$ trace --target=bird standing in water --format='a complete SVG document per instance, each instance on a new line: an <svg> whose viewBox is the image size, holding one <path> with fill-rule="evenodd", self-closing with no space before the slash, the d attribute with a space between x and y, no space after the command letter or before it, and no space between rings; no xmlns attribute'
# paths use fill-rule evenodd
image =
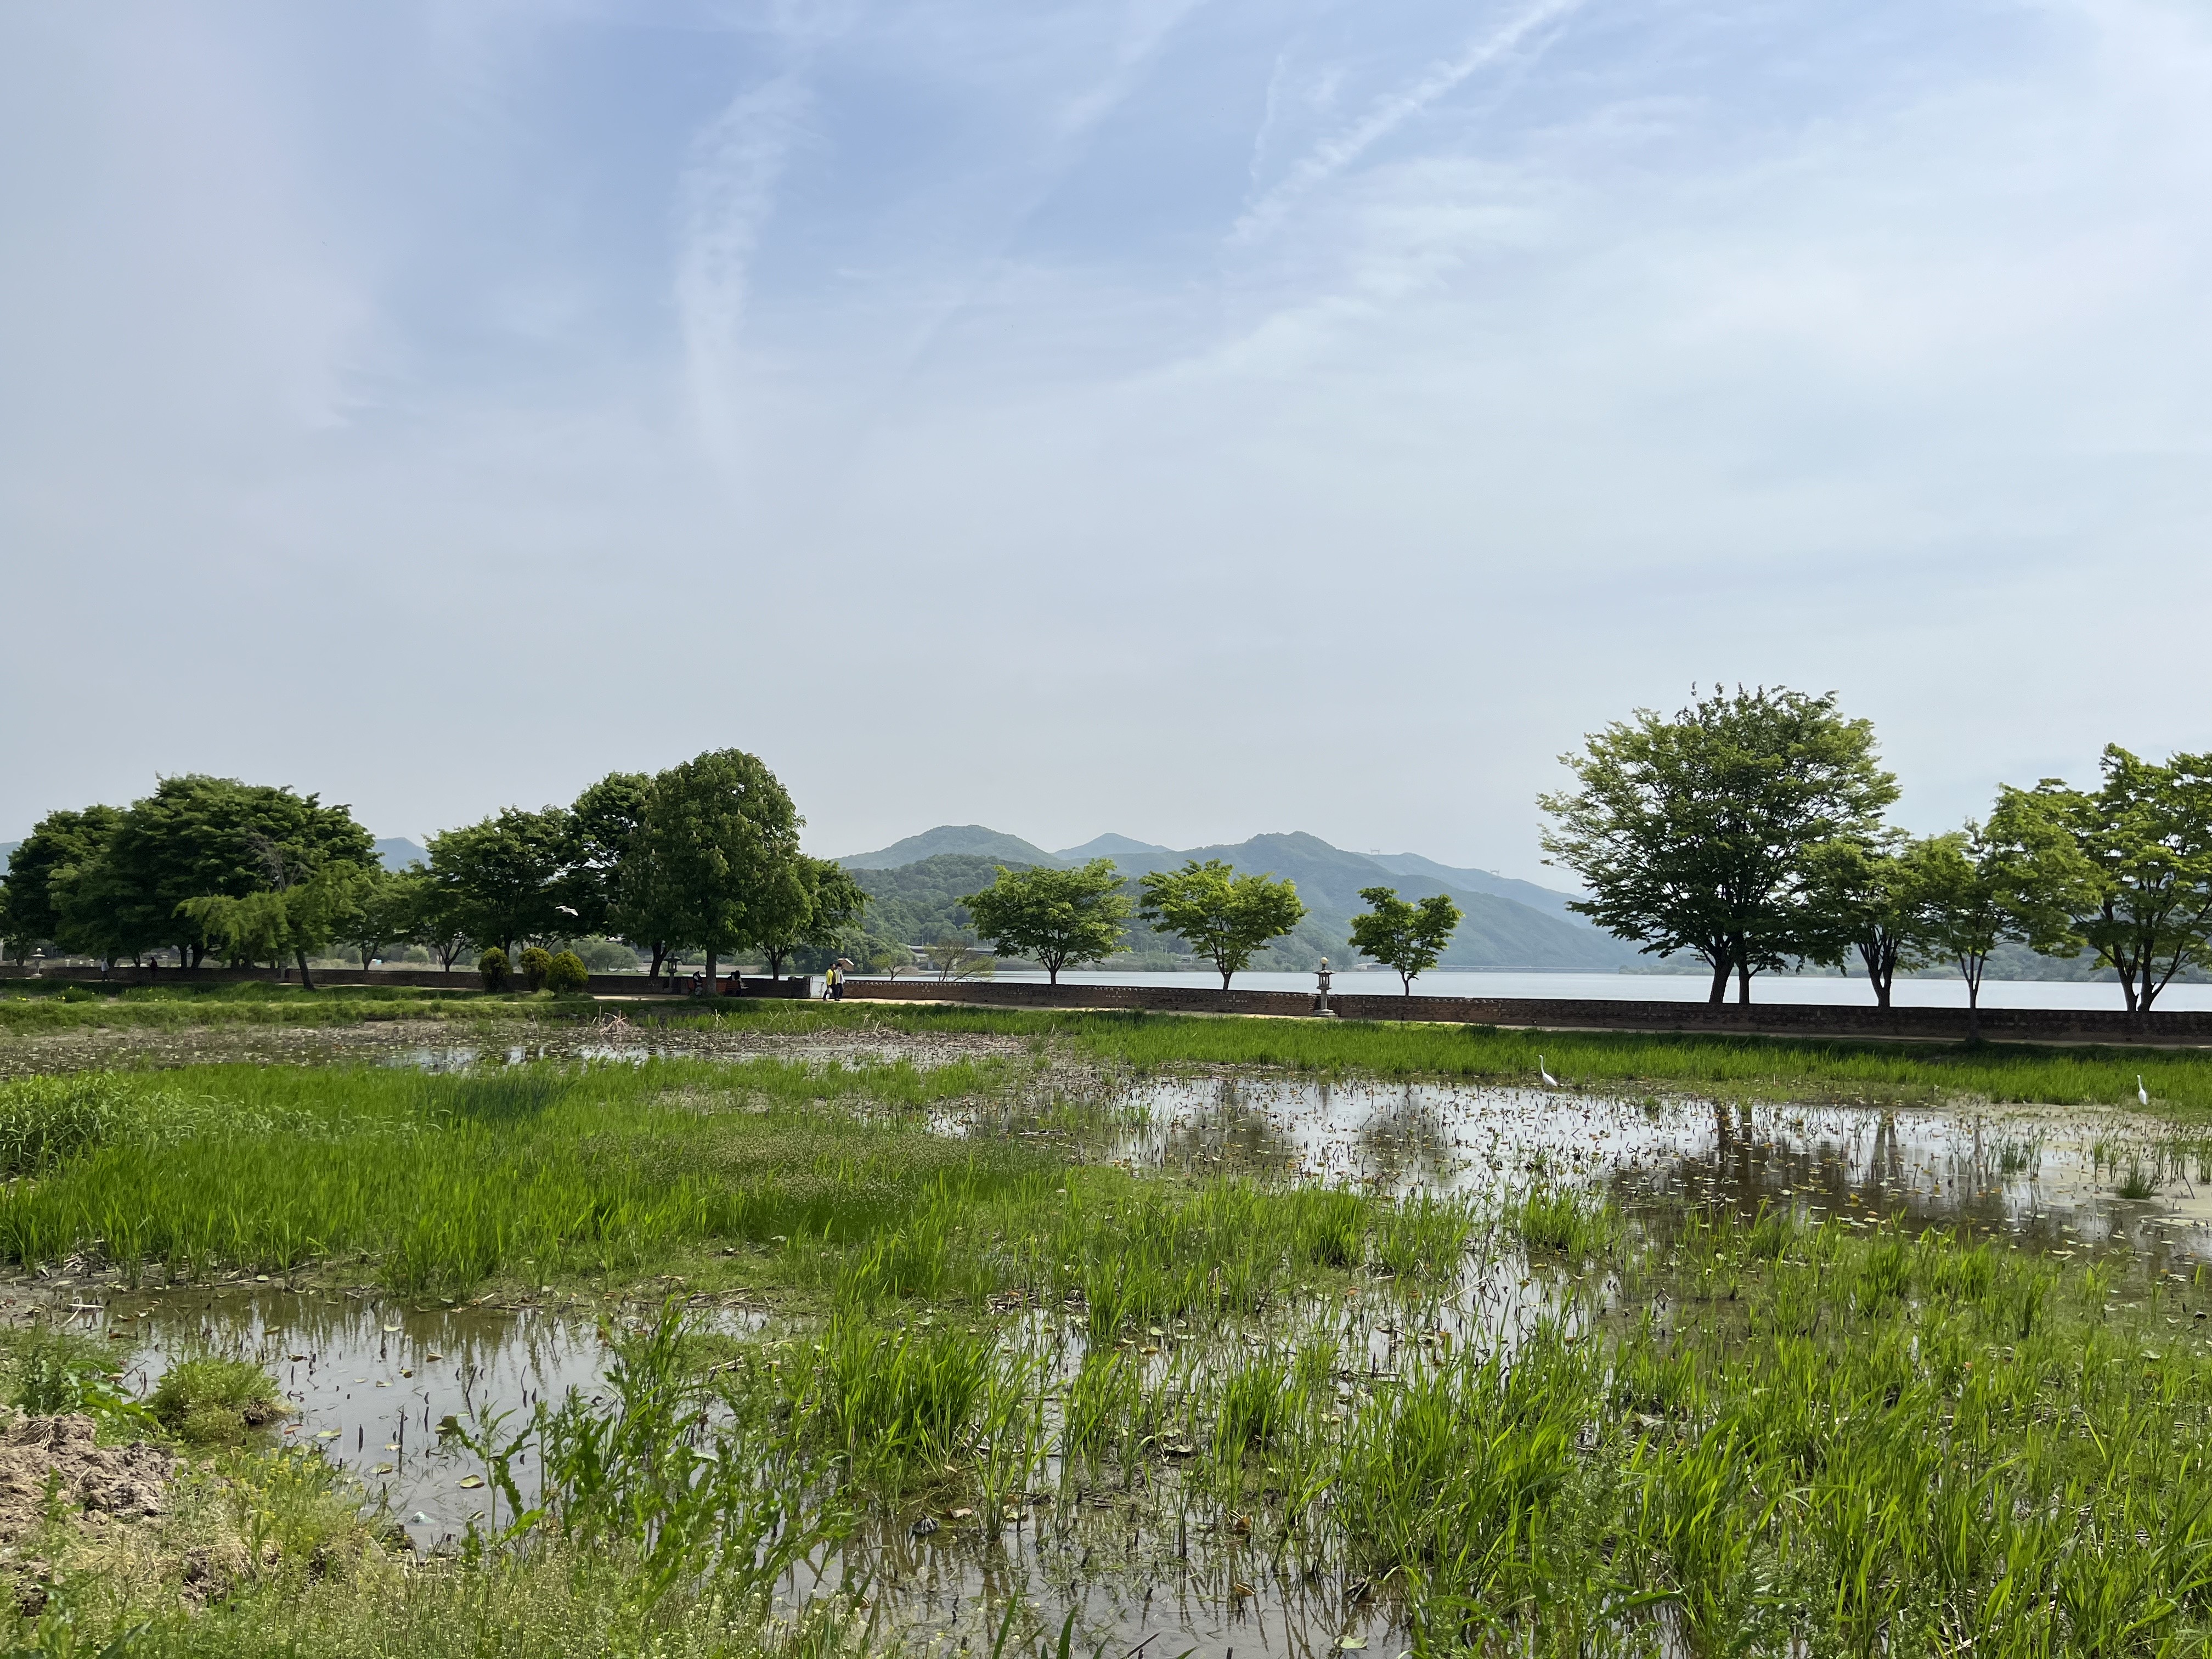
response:
<svg viewBox="0 0 2212 1659"><path fill-rule="evenodd" d="M2138 1073L2137 1081L2137 1091L2139 1103L2147 1108L2150 1103L2150 1098L2144 1086L2142 1076Z"/></svg>
<svg viewBox="0 0 2212 1659"><path fill-rule="evenodd" d="M1558 1080L1550 1074L1546 1067L1544 1055L1539 1054L1539 1070L1541 1079L1545 1085L1555 1088L1559 1086Z"/></svg>

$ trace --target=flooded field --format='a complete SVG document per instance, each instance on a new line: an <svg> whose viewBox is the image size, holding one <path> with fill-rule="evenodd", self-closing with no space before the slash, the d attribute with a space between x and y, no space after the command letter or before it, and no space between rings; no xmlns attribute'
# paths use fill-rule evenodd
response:
<svg viewBox="0 0 2212 1659"><path fill-rule="evenodd" d="M867 1300L841 1278L837 1306L866 1307L885 1350L980 1330L1022 1392L1017 1413L961 1452L980 1461L980 1488L913 1476L878 1489L851 1527L811 1550L777 1581L785 1609L841 1591L910 1647L984 1650L1017 1603L1024 1638L1049 1638L1072 1613L1071 1641L1163 1653L1301 1655L1407 1644L1420 1598L1319 1523L1346 1513L1349 1459L1386 1456L1360 1430L1474 1357L1539 1352L1639 1322L1651 1340L1704 1301L1700 1320L1736 1321L1736 1285L1795 1263L1853 1261L1854 1239L1910 1241L1928 1229L2050 1265L2111 1261L2113 1309L2155 1320L2154 1357L2205 1350L2200 1291L2212 1228L2200 1143L2153 1115L2115 1109L1816 1107L1511 1088L1218 1075L1139 1080L1070 1115L1064 1100L1033 1109L1003 1092L945 1102L927 1117L945 1139L1038 1146L1094 1175L1169 1176L1186 1192L1225 1175L1268 1190L1329 1189L1388 1203L1358 1220L1370 1242L1312 1248L1342 1279L1233 1294L1215 1266L1206 1315L1188 1299L1108 1304L1133 1281L1042 1257L1006 1272L988 1297ZM79 1270L16 1284L8 1315L58 1319L135 1354L131 1386L149 1390L180 1357L235 1353L269 1369L294 1412L278 1437L342 1466L424 1552L447 1549L491 1511L497 1474L449 1432L506 1412L511 1436L540 1404L607 1397L608 1338L674 1296L755 1395L701 1393L698 1436L740 1421L817 1353L824 1331L758 1296L647 1285L604 1297L548 1283L509 1305L285 1284L283 1274L151 1291ZM608 1065L661 1052L654 1043L582 1037L551 1044L405 1043L384 1057L435 1076L551 1056ZM526 1503L536 1501L538 1447L523 1443L507 1463ZM1246 1386L1267 1390L1257 1417L1224 1439ZM1431 1212L1443 1219L1424 1237L1389 1218ZM1670 1419L1640 1407L1613 1414L1631 1429ZM1783 1220L1767 1255L1746 1242ZM786 1393L782 1410L834 1409ZM850 1047L781 1057L854 1059Z"/></svg>

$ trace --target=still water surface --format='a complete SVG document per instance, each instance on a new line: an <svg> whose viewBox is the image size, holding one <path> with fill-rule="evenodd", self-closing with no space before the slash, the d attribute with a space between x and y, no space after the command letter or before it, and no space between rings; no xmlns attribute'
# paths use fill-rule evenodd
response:
<svg viewBox="0 0 2212 1659"><path fill-rule="evenodd" d="M1704 1002L1711 987L1705 976L1579 972L1437 971L1417 979L1413 995ZM2124 1009L2124 1000L2116 981L2107 979L2089 981L1990 981L1983 985L1980 1005L1987 1008ZM1875 1005L1873 992L1863 977L1761 975L1753 981L1753 1003ZM1059 975L1064 983L1174 986L1218 991L1218 974L1190 972L1127 973L1070 969ZM1967 1004L1963 983L1956 978L1899 980L1893 982L1894 1006L1964 1008ZM1395 995L1402 994L1398 976L1385 970L1336 971L1333 988L1341 994ZM1313 973L1246 972L1235 975L1232 988L1310 993L1316 986ZM2212 1009L2212 984L2176 984L2159 994L2154 1006L2174 1011ZM994 977L1005 982L1043 982L1042 973L1002 971Z"/></svg>

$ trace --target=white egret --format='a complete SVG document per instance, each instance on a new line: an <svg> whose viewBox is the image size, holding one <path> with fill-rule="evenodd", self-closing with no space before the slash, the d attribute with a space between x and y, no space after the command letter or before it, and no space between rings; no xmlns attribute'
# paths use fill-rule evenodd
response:
<svg viewBox="0 0 2212 1659"><path fill-rule="evenodd" d="M1544 1055L1539 1054L1539 1066L1540 1075L1545 1086L1555 1088L1560 1086L1557 1079L1551 1075L1546 1068Z"/></svg>
<svg viewBox="0 0 2212 1659"><path fill-rule="evenodd" d="M2142 1076L2138 1073L2137 1081L2137 1092L2140 1105L2147 1108L2150 1103L2150 1098L2144 1086Z"/></svg>

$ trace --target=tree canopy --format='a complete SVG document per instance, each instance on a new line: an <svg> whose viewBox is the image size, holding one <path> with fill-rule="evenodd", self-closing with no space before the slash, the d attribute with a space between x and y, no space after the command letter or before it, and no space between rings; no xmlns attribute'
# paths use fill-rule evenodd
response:
<svg viewBox="0 0 2212 1659"><path fill-rule="evenodd" d="M2043 779L2033 790L2004 787L1988 824L1988 836L2008 861L2014 906L2037 949L2068 957L2087 950L2117 975L2130 1014L2148 1013L2166 986L2185 968L2212 965L2212 755L2177 754L2165 764L2148 762L2114 744L2101 756L2102 786L2094 791L2075 790L2057 779Z"/></svg>
<svg viewBox="0 0 2212 1659"><path fill-rule="evenodd" d="M1541 837L1547 860L1573 871L1591 891L1571 907L1652 953L1693 952L1711 969L1711 1000L1723 1000L1732 972L1747 1003L1752 976L1796 957L1820 957L1828 933L1814 902L1814 848L1835 841L1873 842L1883 811L1898 795L1894 777L1878 765L1871 724L1838 714L1834 696L1740 687L1732 694L1718 690L1668 719L1646 709L1589 738L1583 753L1561 757L1579 787L1539 798L1557 823Z"/></svg>
<svg viewBox="0 0 2212 1659"><path fill-rule="evenodd" d="M1446 895L1435 895L1411 903L1401 899L1394 888L1379 885L1361 890L1360 896L1369 906L1368 912L1352 919L1349 943L1368 957L1399 972L1405 994L1410 996L1413 981L1436 963L1462 918L1458 906Z"/></svg>
<svg viewBox="0 0 2212 1659"><path fill-rule="evenodd" d="M1225 860L1191 860L1176 871L1151 872L1142 878L1139 915L1182 939L1194 953L1210 958L1222 977L1222 989L1229 989L1234 973L1243 970L1257 951L1295 927L1306 912L1292 883L1257 874L1237 875Z"/></svg>
<svg viewBox="0 0 2212 1659"><path fill-rule="evenodd" d="M805 895L797 835L802 823L788 794L769 769L754 756L734 749L708 752L657 775L635 837L637 849L651 867L650 890L643 896L646 908L668 928L673 942L704 950L711 977L719 957L781 928L794 908L804 914Z"/></svg>
<svg viewBox="0 0 2212 1659"><path fill-rule="evenodd" d="M97 950L97 943L74 939L62 908L79 872L95 864L124 815L118 808L96 805L78 811L62 810L48 813L10 853L5 882L0 885L0 940L18 961L27 960L34 947L52 941L67 949Z"/></svg>
<svg viewBox="0 0 2212 1659"><path fill-rule="evenodd" d="M589 930L580 925L566 881L574 843L568 815L558 806L532 811L510 806L482 821L433 836L428 839L429 873L442 912L457 931L483 946L496 946L511 957L517 939L575 936Z"/></svg>
<svg viewBox="0 0 2212 1659"><path fill-rule="evenodd" d="M1035 867L1017 870L1000 865L992 885L963 897L980 936L991 940L1000 953L1034 958L1044 967L1053 985L1063 967L1109 957L1120 945L1133 908L1114 861L1103 857L1073 869Z"/></svg>

